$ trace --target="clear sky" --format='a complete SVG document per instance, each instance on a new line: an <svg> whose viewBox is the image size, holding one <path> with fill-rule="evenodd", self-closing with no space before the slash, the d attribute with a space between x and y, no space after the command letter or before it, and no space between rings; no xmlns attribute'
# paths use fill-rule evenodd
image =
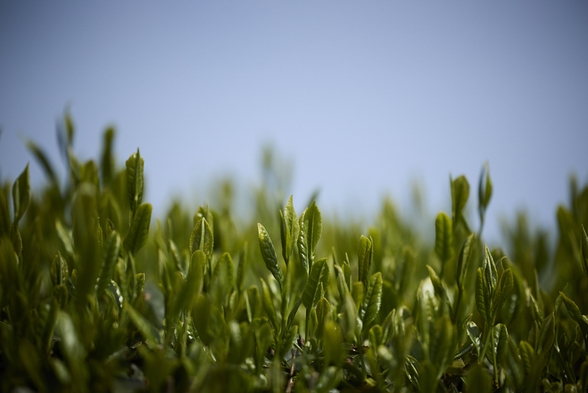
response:
<svg viewBox="0 0 588 393"><path fill-rule="evenodd" d="M56 148L55 123L68 107L77 127L76 152L83 158L97 157L103 128L112 123L117 128L116 149L120 163L140 146L148 182L146 197L162 215L172 195L204 196L213 179L230 173L245 184L259 181L261 145L271 141L281 156L294 164L292 189L298 210L316 188L320 188L320 210L374 214L384 194L389 193L404 207L409 204L412 179L423 183L431 213L450 211L448 177L466 173L475 192L480 169L488 160L495 190L489 213L489 234L498 234L498 216L514 217L516 211L524 207L539 225L553 226L556 204L567 201L569 174L576 173L582 185L588 181L588 4L585 0L449 1L156 1L93 2L55 1L0 1L0 178L13 180L32 159L22 141L29 137L44 147L56 163L62 165ZM32 164L32 182L39 185L43 177L38 165Z"/></svg>

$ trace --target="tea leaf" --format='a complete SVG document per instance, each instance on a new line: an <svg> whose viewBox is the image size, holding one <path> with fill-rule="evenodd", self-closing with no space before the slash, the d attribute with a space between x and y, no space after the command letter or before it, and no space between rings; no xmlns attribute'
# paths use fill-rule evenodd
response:
<svg viewBox="0 0 588 393"><path fill-rule="evenodd" d="M158 342L153 334L153 332L155 329L148 321L127 302L125 302L123 306L125 311L127 312L131 321L135 327L141 334L145 340L149 341L152 345L156 345Z"/></svg>
<svg viewBox="0 0 588 393"><path fill-rule="evenodd" d="M442 266L452 259L454 255L453 244L453 227L450 218L445 213L441 212L437 216L435 223L436 236L435 241L435 252L442 264Z"/></svg>
<svg viewBox="0 0 588 393"><path fill-rule="evenodd" d="M467 377L466 384L466 392L471 393L488 393L492 392L492 378L484 368L480 364L475 364L469 372Z"/></svg>
<svg viewBox="0 0 588 393"><path fill-rule="evenodd" d="M266 229L262 224L258 223L258 237L261 254L267 268L272 274L277 281L281 288L283 284L283 275L277 259L277 255L270 237Z"/></svg>
<svg viewBox="0 0 588 393"><path fill-rule="evenodd" d="M129 203L132 214L134 215L137 207L139 207L142 203L144 183L143 172L144 161L140 154L139 148L136 153L132 154L126 162L127 190L128 188Z"/></svg>
<svg viewBox="0 0 588 393"><path fill-rule="evenodd" d="M457 265L456 276L456 280L458 287L462 289L464 285L470 258L472 253L472 248L475 237L475 233L471 233L466 239L462 245L458 256Z"/></svg>
<svg viewBox="0 0 588 393"><path fill-rule="evenodd" d="M293 199L291 195L284 209L284 212L280 211L280 226L281 230L282 252L286 264L288 263L292 254L295 245L299 236L300 226L293 204Z"/></svg>
<svg viewBox="0 0 588 393"><path fill-rule="evenodd" d="M321 291L321 287L326 288L328 283L329 273L329 269L325 258L316 261L313 265L307 281L305 289L302 296L304 306L309 310L314 307L322 296Z"/></svg>
<svg viewBox="0 0 588 393"><path fill-rule="evenodd" d="M582 226L582 268L586 276L588 276L588 236L585 229L583 225Z"/></svg>
<svg viewBox="0 0 588 393"><path fill-rule="evenodd" d="M508 336L509 338L507 327L503 324L498 324L493 327L492 337L493 353L493 363L496 368L502 361L508 348Z"/></svg>
<svg viewBox="0 0 588 393"><path fill-rule="evenodd" d="M44 171L47 176L49 177L51 184L57 187L59 186L59 182L54 170L45 153L38 145L31 140L27 140L26 145L29 150L35 157L40 164Z"/></svg>
<svg viewBox="0 0 588 393"><path fill-rule="evenodd" d="M104 253L101 272L98 281L96 293L99 297L103 293L113 276L115 266L118 259L121 242L120 237L116 231L112 231L106 243L106 247L104 249Z"/></svg>
<svg viewBox="0 0 588 393"><path fill-rule="evenodd" d="M372 240L362 235L360 238L358 248L358 271L359 275L358 280L364 283L364 287L368 287L368 281L371 274L371 269L373 258L373 245Z"/></svg>
<svg viewBox="0 0 588 393"><path fill-rule="evenodd" d="M371 324L376 318L380 310L382 298L382 276L381 272L377 272L370 278L360 311L360 317L363 323L363 329L369 328Z"/></svg>
<svg viewBox="0 0 588 393"><path fill-rule="evenodd" d="M191 234L190 239L190 254L193 254L196 250L200 250L204 252L209 261L212 257L214 246L214 241L213 232L211 227L205 217L200 217L197 221Z"/></svg>
<svg viewBox="0 0 588 393"><path fill-rule="evenodd" d="M322 233L322 219L321 214L314 200L304 211L300 217L299 222L299 226L300 230L298 240L298 246L301 261L308 274L310 270L314 261L316 246Z"/></svg>
<svg viewBox="0 0 588 393"><path fill-rule="evenodd" d="M148 238L150 222L152 211L152 206L148 203L142 203L135 212L128 234L124 241L125 249L134 255L136 255L140 249L144 246Z"/></svg>
<svg viewBox="0 0 588 393"><path fill-rule="evenodd" d="M454 226L459 224L463 219L463 210L466 204L469 197L470 187L466 177L462 175L456 179L450 181L451 188L452 208L452 221Z"/></svg>
<svg viewBox="0 0 588 393"><path fill-rule="evenodd" d="M24 214L29 204L30 196L31 192L30 191L29 168L28 163L23 171L18 177L13 185L12 189L12 193L14 213L14 223L15 227Z"/></svg>
<svg viewBox="0 0 588 393"><path fill-rule="evenodd" d="M489 318L488 312L491 311L487 305L489 302L487 298L485 279L484 273L481 267L477 269L476 286L475 294L476 300L476 304L478 311L483 318L488 324Z"/></svg>

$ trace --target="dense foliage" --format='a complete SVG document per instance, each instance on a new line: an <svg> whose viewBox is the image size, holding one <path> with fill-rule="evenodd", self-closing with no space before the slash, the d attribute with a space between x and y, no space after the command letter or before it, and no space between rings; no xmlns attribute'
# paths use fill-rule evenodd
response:
<svg viewBox="0 0 588 393"><path fill-rule="evenodd" d="M302 392L306 391L483 392L586 392L588 388L588 236L588 187L580 188L572 181L570 206L557 208L558 238L553 251L544 232L530 230L522 217L511 228L505 250L487 248L480 237L493 190L487 168L482 173L475 202L482 225L474 233L466 213L471 187L464 176L451 180L451 211L430 220L436 234L433 245L399 215L392 203L385 201L376 222L362 235L360 225L340 219L326 220L313 200L300 214L295 211L292 197L285 201L270 160L265 164L265 184L258 188L253 220L236 220L231 184L226 184L211 207L200 207L193 213L176 202L162 220L152 220L152 205L143 201L144 161L137 149L119 169L113 154L114 130L106 130L100 160L80 162L73 152L74 126L67 116L60 146L68 164L67 180L62 182L41 148L30 141L28 147L47 175L48 183L38 194L30 191L28 165L14 183L4 182L0 194L0 391L155 391L243 391Z"/></svg>

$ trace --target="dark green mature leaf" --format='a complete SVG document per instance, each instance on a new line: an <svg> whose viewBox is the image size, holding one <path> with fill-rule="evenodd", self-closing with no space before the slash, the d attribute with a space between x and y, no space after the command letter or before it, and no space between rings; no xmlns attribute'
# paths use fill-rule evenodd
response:
<svg viewBox="0 0 588 393"><path fill-rule="evenodd" d="M326 288L328 284L329 270L325 257L316 261L313 265L307 281L305 289L302 296L304 306L309 310L315 306L322 296L321 292L321 288Z"/></svg>
<svg viewBox="0 0 588 393"><path fill-rule="evenodd" d="M298 240L299 255L302 263L307 272L309 273L314 261L316 247L322 232L322 219L321 214L314 200L304 211L300 217L299 222L299 226L300 230Z"/></svg>
<svg viewBox="0 0 588 393"><path fill-rule="evenodd" d="M24 214L28 206L30 198L30 191L29 168L28 163L23 171L18 177L13 185L12 189L12 193L14 213L14 221L15 227Z"/></svg>
<svg viewBox="0 0 588 393"><path fill-rule="evenodd" d="M134 215L136 209L140 206L142 202L144 183L143 171L144 161L140 154L139 148L136 153L132 154L126 162L127 187L128 189L129 203L131 211Z"/></svg>
<svg viewBox="0 0 588 393"><path fill-rule="evenodd" d="M463 210L466 204L469 197L470 190L470 186L468 181L466 177L462 175L456 179L451 181L452 214L452 219L453 225L458 225L463 218Z"/></svg>
<svg viewBox="0 0 588 393"><path fill-rule="evenodd" d="M101 272L98 281L96 292L97 296L99 296L103 293L113 276L115 266L118 259L121 243L121 239L117 232L113 230L106 242L103 252L103 259Z"/></svg>
<svg viewBox="0 0 588 393"><path fill-rule="evenodd" d="M193 254L196 250L200 250L204 252L209 260L212 258L213 251L214 247L214 241L213 232L211 227L205 217L200 217L197 221L191 234L190 239L190 254Z"/></svg>
<svg viewBox="0 0 588 393"><path fill-rule="evenodd" d="M368 287L368 281L370 277L371 273L371 269L373 258L373 244L372 240L362 235L360 238L358 246L358 280L364 283L364 287Z"/></svg>
<svg viewBox="0 0 588 393"><path fill-rule="evenodd" d="M300 226L293 204L293 198L291 194L284 209L284 212L280 211L280 224L281 232L282 252L285 262L288 263L299 236Z"/></svg>
<svg viewBox="0 0 588 393"><path fill-rule="evenodd" d="M441 212L437 215L435 222L436 237L435 240L435 252L443 265L450 261L454 257L453 242L453 229L451 220L445 213Z"/></svg>
<svg viewBox="0 0 588 393"><path fill-rule="evenodd" d="M278 282L281 288L283 284L283 275L278 261L276 252L270 237L266 229L262 224L258 223L258 237L261 254L267 268Z"/></svg>
<svg viewBox="0 0 588 393"><path fill-rule="evenodd" d="M135 213L129 229L129 233L125 239L124 243L126 251L136 255L140 249L144 246L148 238L150 222L152 211L152 205L148 203L143 203L138 208Z"/></svg>
<svg viewBox="0 0 588 393"><path fill-rule="evenodd" d="M360 311L360 317L362 320L364 330L370 327L371 323L375 320L380 310L382 298L382 276L381 272L377 272L370 278Z"/></svg>

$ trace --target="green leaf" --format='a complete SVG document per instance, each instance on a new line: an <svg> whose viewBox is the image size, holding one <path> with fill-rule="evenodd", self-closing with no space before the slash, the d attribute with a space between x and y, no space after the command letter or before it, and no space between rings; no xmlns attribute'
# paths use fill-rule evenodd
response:
<svg viewBox="0 0 588 393"><path fill-rule="evenodd" d="M98 276L102 265L98 258L100 255L99 249L98 220L96 202L96 189L93 185L86 183L81 183L78 189L73 208L73 237L76 253L79 258L79 263L76 267L78 274L77 296L80 304L85 303L87 294L94 293L96 282Z"/></svg>
<svg viewBox="0 0 588 393"><path fill-rule="evenodd" d="M329 270L328 265L325 258L317 260L313 265L307 281L305 289L302 296L304 306L309 310L314 307L322 296L321 291L321 286L324 290L328 286Z"/></svg>
<svg viewBox="0 0 588 393"><path fill-rule="evenodd" d="M366 288L371 274L371 269L373 258L373 244L372 240L362 235L360 238L358 246L358 280L362 282Z"/></svg>
<svg viewBox="0 0 588 393"><path fill-rule="evenodd" d="M45 173L49 177L50 183L58 188L59 184L56 174L44 151L31 140L27 140L26 145L29 150L35 157L40 164L43 169Z"/></svg>
<svg viewBox="0 0 588 393"><path fill-rule="evenodd" d="M14 213L14 226L16 226L24 214L28 206L30 198L30 191L29 168L28 163L23 171L16 180L12 188L12 193Z"/></svg>
<svg viewBox="0 0 588 393"><path fill-rule="evenodd" d="M452 214L452 220L454 225L458 225L464 217L463 216L463 210L466 204L469 197L470 189L469 183L466 177L462 175L456 179L451 181Z"/></svg>
<svg viewBox="0 0 588 393"><path fill-rule="evenodd" d="M262 286L262 303L263 307L272 326L277 332L279 328L277 314L273 302L273 296L272 296L269 288L263 279L260 279Z"/></svg>
<svg viewBox="0 0 588 393"><path fill-rule="evenodd" d="M479 204L480 214L482 218L484 211L486 210L492 195L493 188L489 172L488 164L485 164L480 177L478 193Z"/></svg>
<svg viewBox="0 0 588 393"><path fill-rule="evenodd" d="M5 235L9 235L10 231L11 223L7 198L2 189L0 189L0 237Z"/></svg>
<svg viewBox="0 0 588 393"><path fill-rule="evenodd" d="M344 360L345 354L343 350L343 338L341 328L337 324L330 320L325 322L324 330L323 347L324 361L325 365L331 365L340 366Z"/></svg>
<svg viewBox="0 0 588 393"><path fill-rule="evenodd" d="M140 249L144 246L148 238L150 222L152 211L152 205L148 203L143 203L138 208L135 213L127 236L124 241L125 249L134 255L136 255Z"/></svg>
<svg viewBox="0 0 588 393"><path fill-rule="evenodd" d="M138 330L145 340L149 341L153 345L159 344L155 337L153 332L156 331L155 327L145 318L137 311L127 302L125 300L123 307L129 316L131 321L137 330Z"/></svg>
<svg viewBox="0 0 588 393"><path fill-rule="evenodd" d="M315 256L316 247L322 232L322 221L321 214L314 200L304 211L300 217L299 222L300 230L298 240L298 246L301 261L308 274L310 272Z"/></svg>
<svg viewBox="0 0 588 393"><path fill-rule="evenodd" d="M266 229L262 224L258 223L258 237L261 254L267 268L272 274L277 281L281 288L283 284L283 276L282 271L279 265L276 252L270 237Z"/></svg>
<svg viewBox="0 0 588 393"><path fill-rule="evenodd" d="M325 324L329 319L329 315L331 311L330 303L328 301L324 296L317 302L316 309L317 320L316 333L316 339L323 339L325 330Z"/></svg>
<svg viewBox="0 0 588 393"><path fill-rule="evenodd" d="M442 317L434 321L431 327L429 346L429 354L431 363L435 365L437 372L435 374L438 380L442 375L447 367L453 362L453 354L457 343L456 330L451 321L448 315L443 315Z"/></svg>
<svg viewBox="0 0 588 393"><path fill-rule="evenodd" d="M362 306L360 310L360 317L362 320L364 330L370 327L371 323L375 320L380 310L382 297L382 276L381 272L377 272L370 278L366 293L365 293Z"/></svg>
<svg viewBox="0 0 588 393"><path fill-rule="evenodd" d="M583 225L582 226L582 268L586 276L588 276L588 236L585 229Z"/></svg>
<svg viewBox="0 0 588 393"><path fill-rule="evenodd" d="M64 259L59 252L55 256L51 265L50 272L51 279L54 286L63 284L69 277L68 267L67 263Z"/></svg>
<svg viewBox="0 0 588 393"><path fill-rule="evenodd" d="M540 355L548 353L554 345L555 337L555 318L553 312L544 320L540 330L537 348L537 354Z"/></svg>
<svg viewBox="0 0 588 393"><path fill-rule="evenodd" d="M513 275L511 269L507 269L501 273L500 279L496 287L493 295L491 311L491 317L497 314L500 308L511 291L513 289L514 283Z"/></svg>
<svg viewBox="0 0 588 393"><path fill-rule="evenodd" d="M243 285L245 274L245 269L247 265L247 244L245 244L239 255L239 264L237 270L236 285L239 292L243 292Z"/></svg>
<svg viewBox="0 0 588 393"><path fill-rule="evenodd" d="M184 284L178 292L176 292L175 300L170 314L173 319L182 311L188 311L192 309L192 307L202 288L203 282L203 278L204 266L206 262L206 255L201 250L197 250L192 254L189 271Z"/></svg>
<svg viewBox="0 0 588 393"><path fill-rule="evenodd" d="M452 259L454 255L453 244L453 230L451 220L445 213L440 212L437 216L435 223L436 234L435 243L435 252L443 266Z"/></svg>
<svg viewBox="0 0 588 393"><path fill-rule="evenodd" d="M466 393L492 393L492 378L485 368L481 365L475 363L468 373L466 383Z"/></svg>
<svg viewBox="0 0 588 393"><path fill-rule="evenodd" d="M128 189L129 203L132 214L134 215L136 208L140 206L142 202L144 183L143 171L144 161L140 154L139 148L136 153L132 154L126 162L127 188Z"/></svg>
<svg viewBox="0 0 588 393"><path fill-rule="evenodd" d="M96 293L98 297L103 293L113 276L115 266L118 259L121 243L121 239L117 232L113 230L110 235L106 243L106 247L104 249L102 267L97 286Z"/></svg>
<svg viewBox="0 0 588 393"><path fill-rule="evenodd" d="M102 181L104 185L110 185L114 175L115 166L113 152L113 142L115 134L115 131L113 127L108 127L104 133L103 138L103 146L100 164L101 164L101 169Z"/></svg>
<svg viewBox="0 0 588 393"><path fill-rule="evenodd" d="M494 366L497 367L502 361L508 348L508 338L509 336L507 328L504 324L496 324L492 329L493 360Z"/></svg>
<svg viewBox="0 0 588 393"><path fill-rule="evenodd" d="M536 361L536 357L535 352L532 347L528 342L524 341L520 341L519 346L519 354L522 360L524 367L526 376L530 374L534 361Z"/></svg>
<svg viewBox="0 0 588 393"><path fill-rule="evenodd" d="M284 212L280 211L280 225L281 231L282 253L286 264L288 263L292 254L294 247L299 236L300 228L297 216L293 204L293 197L290 196L284 210Z"/></svg>
<svg viewBox="0 0 588 393"><path fill-rule="evenodd" d="M472 247L474 243L475 235L474 233L471 233L466 239L462 245L459 254L457 262L456 279L457 284L459 288L463 291L468 267L470 259L472 252Z"/></svg>
<svg viewBox="0 0 588 393"><path fill-rule="evenodd" d="M214 238L212 229L205 217L200 217L197 221L190 237L190 254L193 254L196 250L200 250L204 252L209 261L212 257L214 246Z"/></svg>
<svg viewBox="0 0 588 393"><path fill-rule="evenodd" d="M476 287L475 294L476 300L476 304L478 311L483 318L486 323L490 322L489 321L488 312L490 311L487 305L486 293L485 286L485 278L483 268L477 268Z"/></svg>

